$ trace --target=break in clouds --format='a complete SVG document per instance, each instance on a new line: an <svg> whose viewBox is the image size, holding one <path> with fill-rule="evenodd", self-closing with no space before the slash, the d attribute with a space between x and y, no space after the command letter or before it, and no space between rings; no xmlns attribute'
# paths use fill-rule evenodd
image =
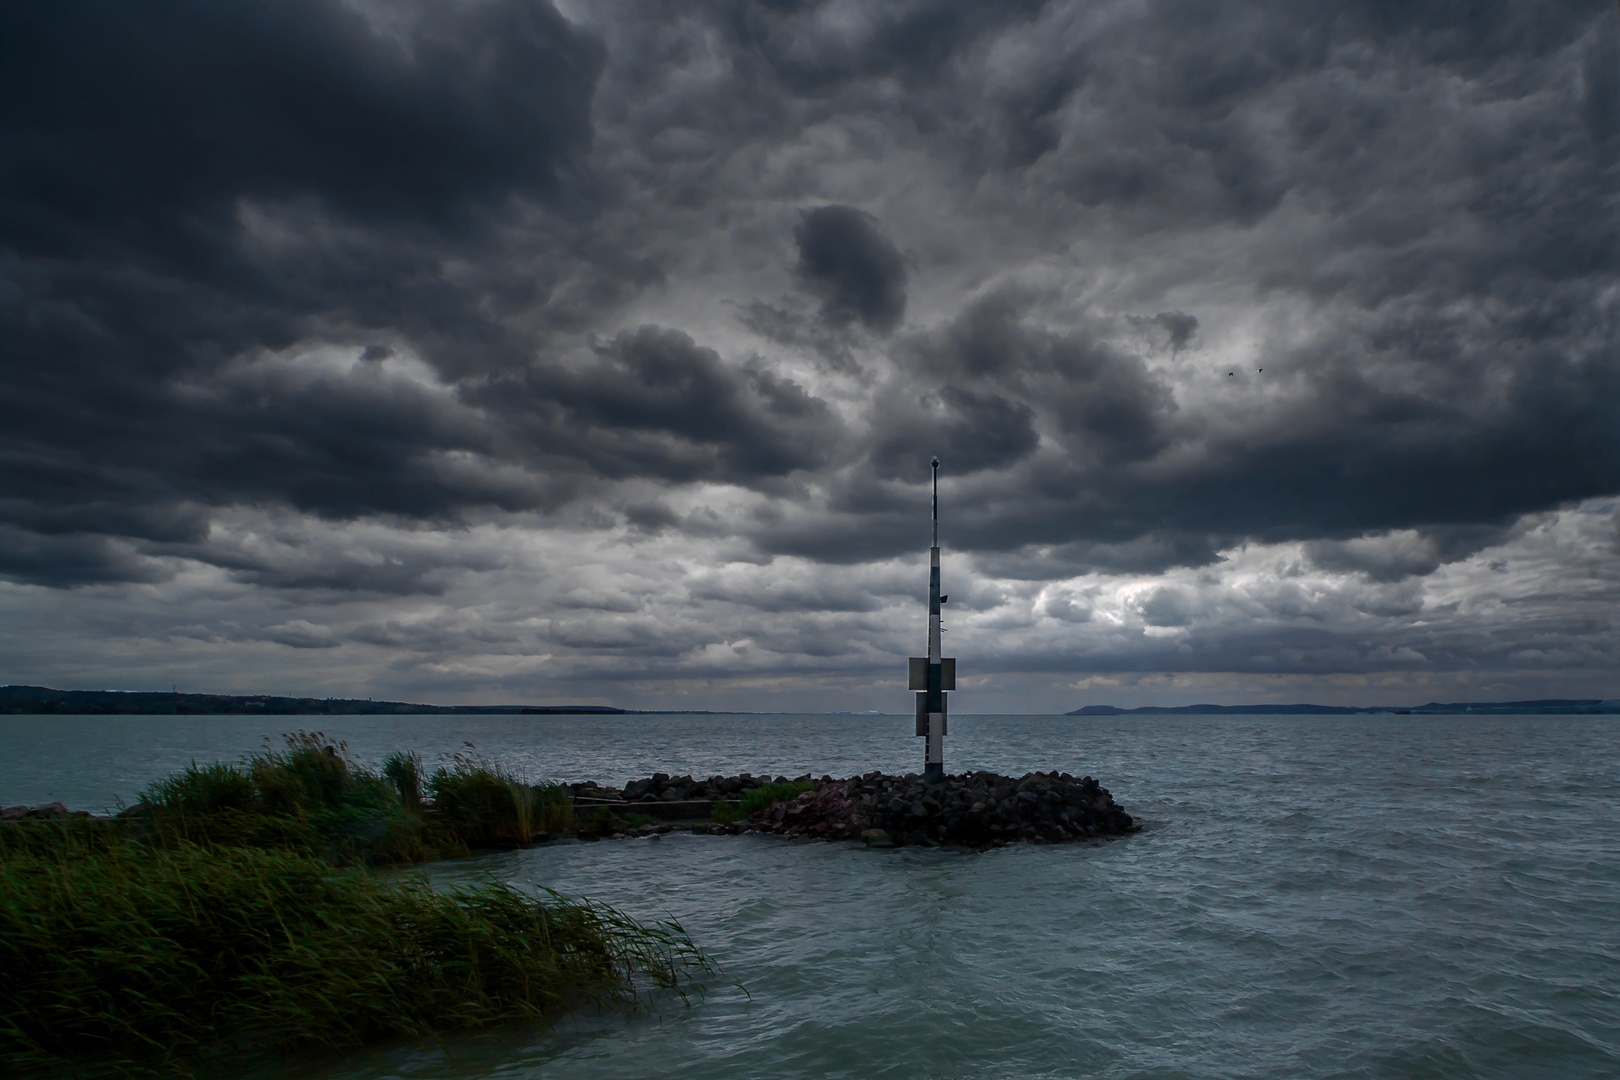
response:
<svg viewBox="0 0 1620 1080"><path fill-rule="evenodd" d="M969 712L1244 699L1370 702L1615 695L1620 559L1620 22L1613 4L1213 3L542 3L519 0L93 4L70 1L0 11L0 341L0 564L5 680L69 686L353 694L453 701L598 701L638 707L906 709L902 658L922 646L929 455L939 454L949 622Z"/></svg>

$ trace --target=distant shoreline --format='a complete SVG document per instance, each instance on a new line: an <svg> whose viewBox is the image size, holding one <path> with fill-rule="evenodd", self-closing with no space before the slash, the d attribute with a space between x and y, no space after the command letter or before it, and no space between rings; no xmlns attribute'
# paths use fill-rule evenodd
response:
<svg viewBox="0 0 1620 1080"><path fill-rule="evenodd" d="M267 716L424 715L771 715L777 714L726 710L638 710L599 705L446 705L344 698L315 698L274 695L232 695L165 692L61 690L37 686L0 686L0 715L263 715ZM1289 704L1154 706L1121 708L1111 705L1089 705L1060 715L1079 717L1112 717L1178 715L1586 715L1620 714L1620 699L1541 699L1532 701L1431 703L1417 706L1378 706L1366 707ZM821 715L866 716L906 714L829 712Z"/></svg>
<svg viewBox="0 0 1620 1080"><path fill-rule="evenodd" d="M1069 716L1197 715L1577 715L1620 714L1620 699L1544 699L1535 701L1432 703L1411 707L1391 706L1359 707L1304 704L1266 704L1229 706L1202 704L1175 707L1153 706L1123 709L1110 705L1091 705L1063 714Z"/></svg>
<svg viewBox="0 0 1620 1080"><path fill-rule="evenodd" d="M648 715L648 711L597 705L528 705L454 706L363 699L298 697L278 695L235 695L187 693L65 690L34 686L0 686L0 715L275 715L279 716L368 715ZM684 710L680 714L707 715L708 711Z"/></svg>

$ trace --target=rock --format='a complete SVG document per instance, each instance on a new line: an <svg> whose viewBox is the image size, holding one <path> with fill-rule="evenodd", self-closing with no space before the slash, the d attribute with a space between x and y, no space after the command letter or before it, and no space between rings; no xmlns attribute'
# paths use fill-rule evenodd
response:
<svg viewBox="0 0 1620 1080"><path fill-rule="evenodd" d="M0 821L9 821L20 820L26 816L30 808L26 805L16 805L0 808Z"/></svg>
<svg viewBox="0 0 1620 1080"><path fill-rule="evenodd" d="M137 802L119 811L117 818L131 818L149 816L152 812L152 807L144 802Z"/></svg>
<svg viewBox="0 0 1620 1080"><path fill-rule="evenodd" d="M875 771L841 780L825 775L817 782L807 773L797 779L815 784L809 792L755 812L749 820L722 826L705 822L692 827L693 832L736 835L748 831L766 832L800 841L851 839L882 833L889 845L923 844L982 849L1018 841L1056 843L1135 832L1137 825L1094 779L1056 771L1034 772L1015 778L982 771L946 777L940 785L925 785L917 774L894 776ZM786 776L713 776L701 781L661 773L625 784L622 791L586 783L567 786L589 803L619 797L632 809L637 802L692 802L702 809L719 798L733 798L767 783L787 783ZM659 835L659 828L652 831L635 830L635 835Z"/></svg>
<svg viewBox="0 0 1620 1080"><path fill-rule="evenodd" d="M868 848L891 848L896 846L889 834L885 830L873 828L863 831L860 835Z"/></svg>
<svg viewBox="0 0 1620 1080"><path fill-rule="evenodd" d="M68 817L70 812L64 804L58 801L38 806L27 811L24 816L30 819L59 819Z"/></svg>

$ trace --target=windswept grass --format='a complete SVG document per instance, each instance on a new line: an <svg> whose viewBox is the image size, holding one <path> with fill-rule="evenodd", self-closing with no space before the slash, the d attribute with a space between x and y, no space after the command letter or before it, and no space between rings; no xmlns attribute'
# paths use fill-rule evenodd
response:
<svg viewBox="0 0 1620 1080"><path fill-rule="evenodd" d="M510 1022L540 1023L580 1005L635 1006L643 987L676 987L709 968L678 924L642 925L603 905L530 895L498 882L441 894L414 878L380 878L361 870L334 870L326 861L295 852L178 843L163 850L125 840L93 823L22 822L0 832L0 1058L9 1075L56 1070L174 1076L272 1049L343 1049L389 1037L425 1035Z"/></svg>
<svg viewBox="0 0 1620 1080"><path fill-rule="evenodd" d="M404 807L413 814L420 814L422 804L424 768L420 755L414 752L396 751L385 758L382 764L382 774L394 787Z"/></svg>
<svg viewBox="0 0 1620 1080"><path fill-rule="evenodd" d="M334 862L411 862L467 850L452 836L434 835L420 815L420 798L414 812L391 781L348 760L345 745L329 743L322 732L299 732L284 736L285 750L266 749L237 764L192 765L147 787L140 797L152 812L143 827L143 838L160 844L187 842L195 844L290 848L322 855Z"/></svg>
<svg viewBox="0 0 1620 1080"><path fill-rule="evenodd" d="M439 825L451 831L467 848L528 844L536 838L567 833L574 827L573 803L568 793L555 786L537 788L498 764L459 754L452 756L450 766L435 769L427 784L434 800L434 815Z"/></svg>
<svg viewBox="0 0 1620 1080"><path fill-rule="evenodd" d="M298 732L237 764L193 765L146 788L142 815L116 820L18 821L0 827L0 1074L186 1076L233 1067L258 1054L284 1050L336 1050L393 1037L426 1035L512 1022L538 1024L578 1006L637 1007L644 989L667 986L681 992L710 966L677 924L639 924L610 907L547 893L537 897L497 882L441 894L416 877L379 878L354 865L417 861L479 847L520 845L574 829L572 798L558 787L536 787L495 765L458 754L428 776L417 754L393 754L377 772L358 765L320 732Z"/></svg>
<svg viewBox="0 0 1620 1080"><path fill-rule="evenodd" d="M148 842L291 848L323 856L336 863L400 863L464 854L475 848L529 845L537 839L566 834L574 829L573 803L567 792L555 786L536 787L497 764L457 753L429 775L418 755L399 751L384 760L380 774L352 762L343 743L331 744L321 732L300 732L284 736L285 750L266 749L237 764L195 765L148 786L140 798L152 812L139 829Z"/></svg>

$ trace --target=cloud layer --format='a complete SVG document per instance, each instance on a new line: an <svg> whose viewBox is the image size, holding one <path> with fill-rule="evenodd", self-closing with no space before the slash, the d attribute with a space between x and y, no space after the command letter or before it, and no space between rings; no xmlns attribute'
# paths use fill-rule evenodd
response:
<svg viewBox="0 0 1620 1080"><path fill-rule="evenodd" d="M0 341L0 591L8 681L227 688L236 672L447 700L591 698L635 705L896 708L900 658L916 648L929 455L939 454L955 641L980 710L1241 695L1354 699L1433 684L1511 697L1576 688L1614 696L1616 493L1620 493L1620 24L1611 5L1342 5L1328 12L1265 2L563 5L502 0L444 4L159 2L126 9L71 2L0 13Z"/></svg>

